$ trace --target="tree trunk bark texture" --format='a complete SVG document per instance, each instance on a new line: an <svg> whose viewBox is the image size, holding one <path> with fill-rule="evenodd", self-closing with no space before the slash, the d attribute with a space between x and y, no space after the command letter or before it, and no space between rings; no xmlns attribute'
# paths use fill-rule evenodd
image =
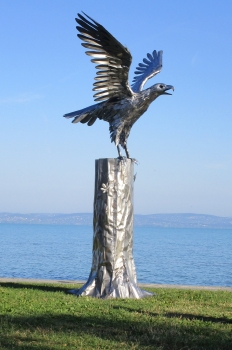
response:
<svg viewBox="0 0 232 350"><path fill-rule="evenodd" d="M100 298L142 298L152 294L138 288L137 282L136 271L133 256L133 196L134 174L134 162L130 159L107 159L99 159L95 161L95 183L93 232L93 247L92 268L88 280L81 289L70 291L74 294L81 296L90 296Z"/></svg>

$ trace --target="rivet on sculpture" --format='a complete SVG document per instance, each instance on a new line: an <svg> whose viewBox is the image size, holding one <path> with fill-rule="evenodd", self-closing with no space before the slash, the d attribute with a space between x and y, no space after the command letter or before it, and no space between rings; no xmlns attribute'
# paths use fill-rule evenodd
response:
<svg viewBox="0 0 232 350"><path fill-rule="evenodd" d="M128 74L132 59L130 52L101 25L87 15L78 14L77 23L78 37L83 41L82 45L89 50L85 53L92 57L91 61L96 64L97 71L93 91L97 91L94 95L95 101L102 101L80 110L65 114L65 118L73 118L72 123L86 123L89 127L98 119L109 122L111 142L115 143L118 153L118 158L110 159L96 159L95 172L94 223L92 268L88 280L81 289L70 291L80 297L85 295L102 298L139 298L151 295L151 294L139 288L137 284L136 271L133 256L133 193L134 171L134 159L130 159L127 142L132 126L148 108L151 103L161 95L172 95L166 91L172 89L174 92L174 86L158 83L145 90L143 88L146 82L162 70L162 51L149 53L138 66L131 86L129 85ZM126 158L121 156L120 145L125 150Z"/></svg>

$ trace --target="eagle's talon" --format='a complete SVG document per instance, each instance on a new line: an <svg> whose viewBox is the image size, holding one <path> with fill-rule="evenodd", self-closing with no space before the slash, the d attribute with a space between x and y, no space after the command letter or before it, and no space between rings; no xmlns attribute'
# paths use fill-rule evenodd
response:
<svg viewBox="0 0 232 350"><path fill-rule="evenodd" d="M134 158L130 158L131 161L137 165L139 164L138 160Z"/></svg>

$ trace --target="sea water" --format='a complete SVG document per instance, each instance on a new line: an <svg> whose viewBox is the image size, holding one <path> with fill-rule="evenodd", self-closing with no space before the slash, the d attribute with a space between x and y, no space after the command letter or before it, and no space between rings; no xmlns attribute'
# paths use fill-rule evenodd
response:
<svg viewBox="0 0 232 350"><path fill-rule="evenodd" d="M145 283L155 283L212 286L232 286L232 230L221 229L196 229L158 228L145 226L134 228L134 258L137 272L138 282ZM9 277L64 280L87 280L91 268L92 252L92 226L56 225L34 225L12 224L0 224L0 277Z"/></svg>

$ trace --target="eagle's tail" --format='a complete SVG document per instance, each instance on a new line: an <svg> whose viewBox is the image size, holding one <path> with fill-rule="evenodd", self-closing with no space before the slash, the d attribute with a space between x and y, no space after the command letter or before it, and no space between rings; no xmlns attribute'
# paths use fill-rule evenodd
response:
<svg viewBox="0 0 232 350"><path fill-rule="evenodd" d="M67 118L74 118L72 121L72 123L77 123L79 122L84 123L88 123L88 126L91 126L95 122L99 115L99 112L101 108L101 105L105 102L101 102L101 103L96 104L80 110L65 114L64 117Z"/></svg>

